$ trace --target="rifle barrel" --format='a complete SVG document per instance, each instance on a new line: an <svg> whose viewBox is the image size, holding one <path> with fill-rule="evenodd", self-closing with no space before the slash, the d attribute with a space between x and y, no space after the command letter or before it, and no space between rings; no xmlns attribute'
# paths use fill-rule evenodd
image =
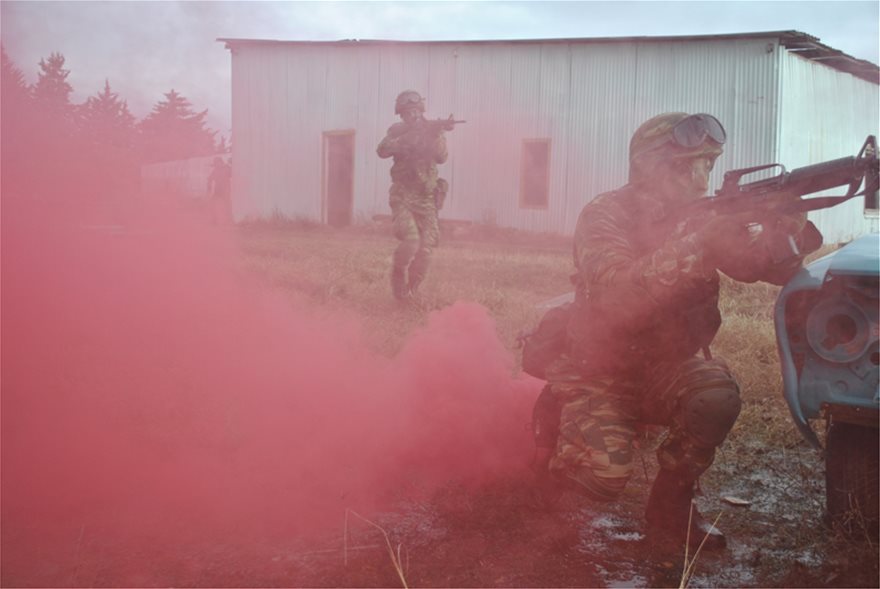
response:
<svg viewBox="0 0 880 589"><path fill-rule="evenodd" d="M789 174L784 185L793 185L794 191L800 195L809 194L848 184L860 179L865 172L855 157L846 157L796 169Z"/></svg>
<svg viewBox="0 0 880 589"><path fill-rule="evenodd" d="M762 179L732 187L726 190L719 190L716 194L723 197L753 194L787 193L799 196L810 194L849 184L861 179L866 171L865 160L850 156L806 166L769 178Z"/></svg>

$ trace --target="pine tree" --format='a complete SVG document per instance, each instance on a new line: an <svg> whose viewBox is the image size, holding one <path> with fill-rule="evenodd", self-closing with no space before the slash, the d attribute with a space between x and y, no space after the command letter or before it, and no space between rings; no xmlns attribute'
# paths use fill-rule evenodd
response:
<svg viewBox="0 0 880 589"><path fill-rule="evenodd" d="M35 118L30 89L22 72L7 54L4 47L0 43L0 59L2 66L0 73L0 120L2 120L2 134L0 134L0 158L3 172L0 176L3 196L16 195L25 195L33 192L33 180L40 150L33 131Z"/></svg>
<svg viewBox="0 0 880 589"><path fill-rule="evenodd" d="M80 184L95 195L116 195L131 192L138 176L138 161L134 150L137 135L134 116L130 112L126 101L119 98L118 94L112 91L109 80L105 79L103 90L88 98L78 109L79 138L82 145L82 157L79 168L83 172Z"/></svg>
<svg viewBox="0 0 880 589"><path fill-rule="evenodd" d="M0 88L3 94L3 105L8 101L23 101L31 95L23 73L15 64L7 54L4 47L0 43L0 60L2 60L2 73L0 73Z"/></svg>
<svg viewBox="0 0 880 589"><path fill-rule="evenodd" d="M191 103L184 97L173 89L164 95L166 99L157 103L150 114L141 122L140 127L144 156L151 161L161 161L182 159L215 153L214 140L215 132L205 127L205 120L208 111L194 112Z"/></svg>
<svg viewBox="0 0 880 589"><path fill-rule="evenodd" d="M79 107L79 116L80 126L84 139L98 144L123 148L133 147L135 134L135 118L130 112L126 101L120 99L117 93L111 91L109 80L105 80L104 89L96 95L89 97L85 103Z"/></svg>
<svg viewBox="0 0 880 589"><path fill-rule="evenodd" d="M217 144L216 152L220 154L224 154L231 151L231 145L227 143L226 136L222 134L218 143Z"/></svg>
<svg viewBox="0 0 880 589"><path fill-rule="evenodd" d="M72 109L69 97L73 89L66 79L71 71L64 69L65 59L62 54L53 51L47 59L41 59L39 63L41 70L38 74L38 79L33 88L33 96L40 108L66 116L71 113Z"/></svg>

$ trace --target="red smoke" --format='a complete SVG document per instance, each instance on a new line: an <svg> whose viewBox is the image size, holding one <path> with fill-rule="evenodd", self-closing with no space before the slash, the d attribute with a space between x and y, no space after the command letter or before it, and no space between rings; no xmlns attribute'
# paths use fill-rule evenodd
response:
<svg viewBox="0 0 880 589"><path fill-rule="evenodd" d="M62 215L59 204L2 203L2 580L4 585L183 584L195 574L183 564L205 546L265 542L339 524L347 507L365 513L388 493L458 480L477 482L524 467L530 452L525 427L538 381L511 378L512 358L496 336L492 318L477 304L461 302L433 314L395 359L378 356L362 343L356 318L333 316L263 288L235 266L237 252L230 236L185 212L143 205L96 209L85 215ZM85 575L82 562L101 561L106 576ZM103 554L88 554L89 536L105 547Z"/></svg>

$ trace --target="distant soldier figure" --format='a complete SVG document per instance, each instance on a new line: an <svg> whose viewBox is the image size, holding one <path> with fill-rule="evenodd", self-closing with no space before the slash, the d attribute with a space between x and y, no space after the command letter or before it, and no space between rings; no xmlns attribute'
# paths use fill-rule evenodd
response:
<svg viewBox="0 0 880 589"><path fill-rule="evenodd" d="M389 192L389 202L392 213L393 234L400 242L392 257L391 286L394 297L401 302L411 299L426 276L432 251L439 243L438 210L446 193L447 183L438 177L437 166L447 160L447 149L443 126L427 124L424 118L425 105L421 96L415 91L408 90L399 94L395 103L395 112L403 121L392 125L377 148L377 153L382 159L393 157L393 164L390 171L392 182Z"/></svg>
<svg viewBox="0 0 880 589"><path fill-rule="evenodd" d="M719 306L720 271L737 281L783 284L799 270L804 256L821 246L821 234L802 214L776 216L756 225L743 215L713 216L695 226L674 216L676 209L706 194L714 162L721 154L727 135L718 119L706 114L666 113L643 123L631 138L629 183L617 190L600 195L584 207L577 222L574 239L575 299L561 325L563 345L549 359L543 372L548 383L535 405L534 426L544 489L569 487L597 501L613 501L621 495L633 471L633 444L640 423L668 426L668 432L656 451L660 468L647 501L648 530L671 542L699 544L706 536L706 548L724 547L724 536L691 508L697 478L713 463L715 452L735 423L741 407L740 390L725 361L710 356L708 348L722 322ZM782 257L772 246L781 238L792 246Z"/></svg>
<svg viewBox="0 0 880 589"><path fill-rule="evenodd" d="M212 216L214 224L225 224L231 217L230 205L231 179L231 166L218 156L213 159L212 168L211 172L208 177L207 188L212 201L211 204Z"/></svg>

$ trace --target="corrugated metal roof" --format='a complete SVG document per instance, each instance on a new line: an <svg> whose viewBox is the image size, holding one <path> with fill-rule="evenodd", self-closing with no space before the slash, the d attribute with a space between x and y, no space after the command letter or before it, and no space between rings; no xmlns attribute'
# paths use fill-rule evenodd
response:
<svg viewBox="0 0 880 589"><path fill-rule="evenodd" d="M542 44L553 43L576 44L606 43L669 42L770 38L775 39L789 51L811 60L817 61L834 69L846 72L880 86L880 67L868 61L855 58L820 42L818 38L802 32L793 30L685 36L644 36L576 38L524 39L410 41L406 40L362 39L348 39L333 41L283 40L220 38L216 39L231 49L238 45L269 44L300 45L386 45L390 44L421 45L453 44L458 45L498 44Z"/></svg>

